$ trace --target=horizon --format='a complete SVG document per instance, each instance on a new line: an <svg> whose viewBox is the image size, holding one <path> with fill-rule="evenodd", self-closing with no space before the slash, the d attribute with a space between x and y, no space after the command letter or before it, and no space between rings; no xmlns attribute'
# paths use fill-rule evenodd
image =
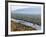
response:
<svg viewBox="0 0 46 37"><path fill-rule="evenodd" d="M41 6L30 6L32 7L26 6L11 6L11 11L13 11L13 13L24 14L41 14ZM15 11L15 12L14 13L14 11Z"/></svg>

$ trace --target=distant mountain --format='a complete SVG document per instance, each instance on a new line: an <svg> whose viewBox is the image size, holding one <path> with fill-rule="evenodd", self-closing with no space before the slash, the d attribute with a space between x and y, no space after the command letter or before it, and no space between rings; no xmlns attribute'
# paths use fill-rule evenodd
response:
<svg viewBox="0 0 46 37"><path fill-rule="evenodd" d="M41 14L41 9L39 8L25 8L21 9L13 10L12 13L24 14L39 14L37 15Z"/></svg>

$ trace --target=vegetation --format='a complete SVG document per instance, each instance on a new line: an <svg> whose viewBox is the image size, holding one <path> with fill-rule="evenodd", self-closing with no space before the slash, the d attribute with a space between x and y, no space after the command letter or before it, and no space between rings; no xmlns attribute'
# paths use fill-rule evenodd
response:
<svg viewBox="0 0 46 37"><path fill-rule="evenodd" d="M13 13L12 18L16 19L20 19L26 21L31 22L35 24L41 25L41 16L39 15L30 15L18 14L14 14Z"/></svg>
<svg viewBox="0 0 46 37"><path fill-rule="evenodd" d="M29 22L32 22L34 24L41 25L41 16L39 15L29 15L25 14L27 15L23 14L19 14L11 13L11 18L22 20ZM29 26L26 26L22 24L11 21L11 31L30 31L28 30L32 31L30 30L37 30Z"/></svg>
<svg viewBox="0 0 46 37"><path fill-rule="evenodd" d="M29 26L26 26L22 24L11 21L11 31L26 31L37 30Z"/></svg>

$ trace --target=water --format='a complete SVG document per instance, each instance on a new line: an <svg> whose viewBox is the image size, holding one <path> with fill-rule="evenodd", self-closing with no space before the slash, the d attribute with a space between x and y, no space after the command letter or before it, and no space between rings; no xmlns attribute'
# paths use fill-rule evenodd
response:
<svg viewBox="0 0 46 37"><path fill-rule="evenodd" d="M18 20L12 19L11 20L17 23L20 23L27 26L30 26L38 30L42 29L40 28L42 27L36 24L33 24L33 23L22 20L20 20L16 19Z"/></svg>

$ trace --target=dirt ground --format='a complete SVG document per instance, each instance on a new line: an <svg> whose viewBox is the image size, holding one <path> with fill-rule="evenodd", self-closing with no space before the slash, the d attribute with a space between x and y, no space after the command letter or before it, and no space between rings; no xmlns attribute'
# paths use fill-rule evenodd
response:
<svg viewBox="0 0 46 37"><path fill-rule="evenodd" d="M28 31L37 30L33 28L32 27L23 25L24 24L17 23L13 21L11 21L11 31Z"/></svg>

